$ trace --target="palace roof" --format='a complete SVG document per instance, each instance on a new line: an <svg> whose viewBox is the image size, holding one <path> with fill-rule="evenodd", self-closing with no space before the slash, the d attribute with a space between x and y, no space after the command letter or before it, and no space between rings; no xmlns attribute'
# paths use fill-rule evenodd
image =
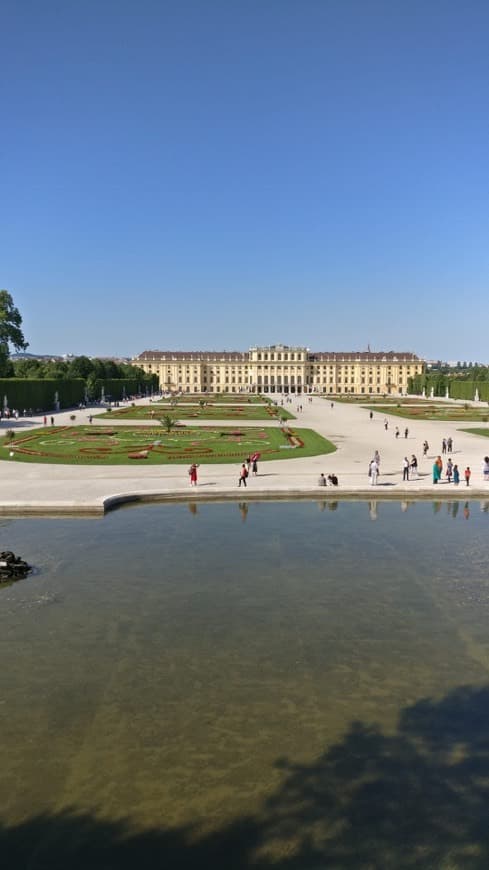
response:
<svg viewBox="0 0 489 870"><path fill-rule="evenodd" d="M366 352L362 351L336 352L321 351L313 352L308 351L307 356L307 362L327 362L332 363L346 361L358 362L368 364L391 362L416 363L421 361L417 355L411 352L390 351ZM201 361L246 362L250 360L250 352L236 351L171 351L147 350L138 355L135 359L141 361L185 361L194 362Z"/></svg>

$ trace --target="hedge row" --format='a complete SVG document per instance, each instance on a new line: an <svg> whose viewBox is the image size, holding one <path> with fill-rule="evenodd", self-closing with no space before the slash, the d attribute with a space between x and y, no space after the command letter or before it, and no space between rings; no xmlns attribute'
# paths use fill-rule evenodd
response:
<svg viewBox="0 0 489 870"><path fill-rule="evenodd" d="M57 393L60 408L71 407L78 404L84 400L86 384L84 379L74 379L70 380L58 379L37 379L5 378L0 380L0 399L2 407L7 406L11 409L23 410L44 411L55 410Z"/></svg>
<svg viewBox="0 0 489 870"><path fill-rule="evenodd" d="M445 397L447 386L449 393L449 397L455 399L463 399L469 401L474 400L477 389L480 401L489 401L489 382L485 381L471 381L461 380L438 374L433 376L427 375L422 375L409 379L408 388L408 393L416 395L421 395L424 388L426 397L429 397L433 388L434 397Z"/></svg>
<svg viewBox="0 0 489 870"><path fill-rule="evenodd" d="M158 380L156 375L150 375L143 378L131 379L97 379L92 386L94 390L94 398L99 399L101 398L103 388L105 397L113 401L119 401L134 395L150 393L152 388L155 390L158 389Z"/></svg>
<svg viewBox="0 0 489 870"><path fill-rule="evenodd" d="M480 400L487 402L489 401L489 383L486 381L466 381L454 380L449 382L449 394L451 398L471 400L475 397L476 390L478 390Z"/></svg>
<svg viewBox="0 0 489 870"><path fill-rule="evenodd" d="M35 411L51 411L56 409L56 401L58 401L60 409L74 407L85 401L87 393L87 387L85 379L81 378L73 379L39 379L5 378L0 380L0 406L11 409ZM105 397L110 397L112 401L118 401L140 392L149 393L151 389L157 387L157 381L153 375L137 379L99 379L91 386L92 392L91 398L97 400L101 398L103 386Z"/></svg>

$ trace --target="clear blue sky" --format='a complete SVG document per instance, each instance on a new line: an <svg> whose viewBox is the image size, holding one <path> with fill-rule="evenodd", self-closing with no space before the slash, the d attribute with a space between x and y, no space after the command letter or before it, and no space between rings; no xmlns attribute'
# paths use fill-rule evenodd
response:
<svg viewBox="0 0 489 870"><path fill-rule="evenodd" d="M1 80L0 286L10 291L24 318L24 331L32 352L130 356L146 349L244 349L259 343L303 344L315 350L405 349L430 358L489 361L489 3L485 0L355 0L41 0L0 0Z"/></svg>

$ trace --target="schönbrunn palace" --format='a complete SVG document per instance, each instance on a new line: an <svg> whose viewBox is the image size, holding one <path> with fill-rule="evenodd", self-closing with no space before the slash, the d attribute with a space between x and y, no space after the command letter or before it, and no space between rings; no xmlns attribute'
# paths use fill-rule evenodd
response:
<svg viewBox="0 0 489 870"><path fill-rule="evenodd" d="M252 347L248 352L214 351L145 351L132 360L132 364L158 376L161 390L174 393L311 393L336 395L343 394L402 394L407 392L408 378L424 372L425 362L412 353L398 352L311 352L307 347L279 345Z"/></svg>

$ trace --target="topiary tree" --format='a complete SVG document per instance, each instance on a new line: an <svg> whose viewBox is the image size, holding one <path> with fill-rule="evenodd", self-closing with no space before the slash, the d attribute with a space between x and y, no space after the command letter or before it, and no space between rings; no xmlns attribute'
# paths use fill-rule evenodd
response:
<svg viewBox="0 0 489 870"><path fill-rule="evenodd" d="M172 430L176 424L175 420L170 414L166 414L160 421L161 424L165 429L168 435Z"/></svg>

